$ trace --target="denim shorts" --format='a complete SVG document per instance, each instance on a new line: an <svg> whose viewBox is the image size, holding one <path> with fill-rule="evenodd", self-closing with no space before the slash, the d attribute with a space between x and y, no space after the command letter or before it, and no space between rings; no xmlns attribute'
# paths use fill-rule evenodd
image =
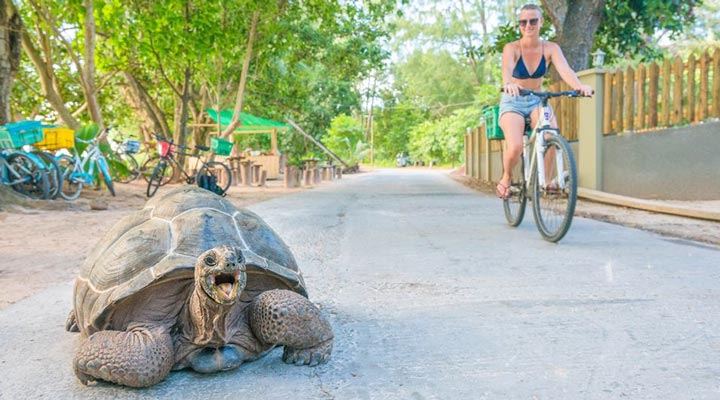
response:
<svg viewBox="0 0 720 400"><path fill-rule="evenodd" d="M539 97L534 95L522 96L513 96L503 93L501 99L498 118L507 112L513 112L521 115L528 118L532 112L540 105L541 101Z"/></svg>

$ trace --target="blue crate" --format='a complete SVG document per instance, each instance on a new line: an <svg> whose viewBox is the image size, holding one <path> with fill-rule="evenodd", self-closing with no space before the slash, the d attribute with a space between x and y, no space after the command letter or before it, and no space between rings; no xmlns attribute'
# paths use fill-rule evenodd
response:
<svg viewBox="0 0 720 400"><path fill-rule="evenodd" d="M0 127L0 148L9 149L19 148L25 145L36 143L43 140L44 136L43 135L42 125L40 121L21 121L14 123L10 123Z"/></svg>

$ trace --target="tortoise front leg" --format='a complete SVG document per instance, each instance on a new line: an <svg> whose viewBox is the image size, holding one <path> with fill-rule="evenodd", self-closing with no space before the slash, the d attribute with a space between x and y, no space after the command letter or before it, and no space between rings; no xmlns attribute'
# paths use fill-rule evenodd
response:
<svg viewBox="0 0 720 400"><path fill-rule="evenodd" d="M283 362L299 365L305 364L313 366L326 362L332 350L333 340L333 333L329 323L322 315L319 309L306 298L294 292L286 290L272 290L262 293L253 300L250 311L250 324L255 335L264 343L284 346Z"/></svg>
<svg viewBox="0 0 720 400"><path fill-rule="evenodd" d="M98 379L132 387L147 387L158 383L165 379L174 364L174 358L173 345L171 337L165 328L134 327L124 331L100 331L93 334L83 343L78 351L74 360L74 369L77 376L83 384Z"/></svg>

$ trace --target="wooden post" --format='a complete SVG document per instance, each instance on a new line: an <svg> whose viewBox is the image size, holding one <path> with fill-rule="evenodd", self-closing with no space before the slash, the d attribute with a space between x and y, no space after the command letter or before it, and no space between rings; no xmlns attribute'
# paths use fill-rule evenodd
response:
<svg viewBox="0 0 720 400"><path fill-rule="evenodd" d="M271 131L271 150L273 155L277 155L278 151L277 136L277 130L278 129L274 128Z"/></svg>
<svg viewBox="0 0 720 400"><path fill-rule="evenodd" d="M645 109L646 105L645 90L646 85L645 72L645 65L641 63L636 71L637 94L637 118L635 123L636 129L641 130L645 128L646 124L646 113ZM654 103L649 103L652 105Z"/></svg>
<svg viewBox="0 0 720 400"><path fill-rule="evenodd" d="M720 47L715 47L712 58L713 60L713 78L712 101L712 106L711 117L720 117Z"/></svg>
<svg viewBox="0 0 720 400"><path fill-rule="evenodd" d="M604 97L610 93L604 93L603 79L606 75L600 70L595 69L579 72L578 76L581 82L595 89L595 97L578 99L578 161L578 182L581 187L597 190L602 190L602 148L604 136L602 131L603 119L602 110L603 112Z"/></svg>
<svg viewBox="0 0 720 400"><path fill-rule="evenodd" d="M602 113L603 117L603 134L608 134L613 132L612 125L612 84L613 74L608 71L604 73L603 84L603 94L604 92L603 101Z"/></svg>
<svg viewBox="0 0 720 400"><path fill-rule="evenodd" d="M296 187L297 179L296 169L294 166L290 165L286 165L284 169L284 184L285 188L292 188Z"/></svg>
<svg viewBox="0 0 720 400"><path fill-rule="evenodd" d="M665 59L662 65L662 109L660 121L660 126L670 126L670 115L671 87L671 62L669 59Z"/></svg>
<svg viewBox="0 0 720 400"><path fill-rule="evenodd" d="M709 69L708 66L709 62L709 57L708 50L702 53L700 60L700 75L699 98L699 109L697 115L698 121L703 121L707 118L708 110Z"/></svg>
<svg viewBox="0 0 720 400"><path fill-rule="evenodd" d="M629 65L626 71L625 82L625 91L624 89L625 97L625 105L624 116L623 131L630 131L634 130L633 124L634 110L634 69Z"/></svg>
<svg viewBox="0 0 720 400"><path fill-rule="evenodd" d="M681 123L683 116L683 87L684 65L682 59L678 56L676 56L673 65L673 76L674 80L673 89L673 112L672 125L678 125Z"/></svg>
<svg viewBox="0 0 720 400"><path fill-rule="evenodd" d="M251 186L252 182L252 170L251 172L252 161L246 160L241 162L242 175L243 185L247 186Z"/></svg>
<svg viewBox="0 0 720 400"><path fill-rule="evenodd" d="M695 108L696 104L695 97L695 78L696 60L695 56L691 54L688 59L687 64L687 84L686 88L685 93L687 93L687 100L688 98L686 113L687 123L697 122Z"/></svg>
<svg viewBox="0 0 720 400"><path fill-rule="evenodd" d="M614 83L615 91L614 91L617 95L615 104L616 104L614 123L616 129L615 132L620 135L623 131L623 121L624 101L625 95L623 86L624 82L624 74L622 70L618 69L615 75L615 79Z"/></svg>
<svg viewBox="0 0 720 400"><path fill-rule="evenodd" d="M648 79L649 83L648 94L648 127L653 128L658 126L658 114L657 110L658 98L658 64L654 61L649 64ZM666 83L669 83L669 75L665 76L663 68L663 92L665 91ZM664 108L660 116L665 115ZM661 124L665 126L665 122L660 122ZM665 98L663 98L663 104L665 104Z"/></svg>

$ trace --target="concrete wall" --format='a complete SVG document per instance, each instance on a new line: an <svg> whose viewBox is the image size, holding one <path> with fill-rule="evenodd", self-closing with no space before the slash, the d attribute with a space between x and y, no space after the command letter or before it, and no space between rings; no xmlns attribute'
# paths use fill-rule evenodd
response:
<svg viewBox="0 0 720 400"><path fill-rule="evenodd" d="M685 200L720 200L720 122L711 122L703 124L687 126L643 133L634 133L605 137L602 142L602 190L606 192L646 199Z"/></svg>

